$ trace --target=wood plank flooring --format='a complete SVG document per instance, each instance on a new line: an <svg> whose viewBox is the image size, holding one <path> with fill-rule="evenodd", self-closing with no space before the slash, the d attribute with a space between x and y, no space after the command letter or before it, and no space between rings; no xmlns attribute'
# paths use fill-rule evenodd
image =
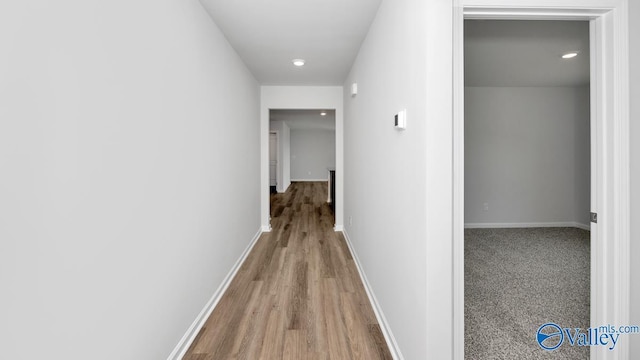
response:
<svg viewBox="0 0 640 360"><path fill-rule="evenodd" d="M298 182L291 185L286 193L271 195L272 232L263 234L256 244L188 351L183 360L253 359L284 359L301 360L392 359L343 236L333 230L333 215L327 203L327 182Z"/></svg>

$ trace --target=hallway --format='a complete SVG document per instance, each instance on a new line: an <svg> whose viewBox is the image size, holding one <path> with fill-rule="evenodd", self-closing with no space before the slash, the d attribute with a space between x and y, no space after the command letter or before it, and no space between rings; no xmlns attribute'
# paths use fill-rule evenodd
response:
<svg viewBox="0 0 640 360"><path fill-rule="evenodd" d="M271 195L272 231L262 235L187 353L183 360L243 359L392 359L342 233L333 231L333 215L327 201L327 187L325 182L293 182L286 193Z"/></svg>

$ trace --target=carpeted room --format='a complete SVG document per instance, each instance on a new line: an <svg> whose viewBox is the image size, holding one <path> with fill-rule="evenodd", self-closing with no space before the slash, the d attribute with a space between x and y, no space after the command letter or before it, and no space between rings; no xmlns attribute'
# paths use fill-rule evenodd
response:
<svg viewBox="0 0 640 360"><path fill-rule="evenodd" d="M536 332L543 323L552 322L565 326L589 328L590 304L590 245L589 218L591 185L590 153L589 26L583 22L513 21L469 21L465 22L465 328L465 359L581 359L588 357L589 347L565 346L551 352L542 349L536 341ZM579 49L579 56L572 59L561 59L562 52Z"/></svg>

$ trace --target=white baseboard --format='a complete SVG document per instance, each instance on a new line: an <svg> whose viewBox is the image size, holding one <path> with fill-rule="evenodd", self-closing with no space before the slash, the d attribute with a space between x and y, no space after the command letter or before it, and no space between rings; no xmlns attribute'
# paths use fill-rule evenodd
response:
<svg viewBox="0 0 640 360"><path fill-rule="evenodd" d="M290 185L290 181L286 186L281 186L283 187L276 186L276 191L279 193L285 193Z"/></svg>
<svg viewBox="0 0 640 360"><path fill-rule="evenodd" d="M384 337L394 360L404 360L397 343L393 335L380 306L362 268L358 257L353 247L347 232L346 230L342 230L344 236L348 247L354 260L358 272L363 283L364 287L377 319Z"/></svg>
<svg viewBox="0 0 640 360"><path fill-rule="evenodd" d="M272 229L270 225L265 225L261 227L261 232L271 232Z"/></svg>
<svg viewBox="0 0 640 360"><path fill-rule="evenodd" d="M591 229L590 224L584 224L576 222L572 223L574 224L573 227L581 229L588 231L592 230Z"/></svg>
<svg viewBox="0 0 640 360"><path fill-rule="evenodd" d="M178 360L182 359L210 315L218 303L249 254L263 232L261 228L255 235L247 247L241 255L223 281L192 324L169 356L167 360Z"/></svg>
<svg viewBox="0 0 640 360"><path fill-rule="evenodd" d="M464 227L472 229L473 228L531 228L554 227L571 227L578 228L589 231L590 229L590 225L576 222L541 222L539 223L465 223Z"/></svg>
<svg viewBox="0 0 640 360"><path fill-rule="evenodd" d="M339 232L344 232L344 226L342 225L334 225L334 231ZM346 238L346 233L345 236Z"/></svg>

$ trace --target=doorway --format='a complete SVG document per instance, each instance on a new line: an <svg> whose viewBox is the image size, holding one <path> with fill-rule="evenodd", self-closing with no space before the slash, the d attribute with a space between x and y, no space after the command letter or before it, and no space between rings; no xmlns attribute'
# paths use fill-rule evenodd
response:
<svg viewBox="0 0 640 360"><path fill-rule="evenodd" d="M584 21L514 20L465 20L465 170L465 353L468 358L481 359L515 357L523 359L537 357L545 352L533 339L539 327L549 321L573 328L589 329L590 297L590 154L589 23ZM563 346L554 352L566 359L583 359L589 356L589 347ZM484 343L482 334L488 331L498 335L491 343ZM555 338L547 338L541 345L551 347Z"/></svg>
<svg viewBox="0 0 640 360"><path fill-rule="evenodd" d="M334 231L342 231L344 227L343 217L344 207L343 201L344 167L344 120L343 107L344 95L342 86L261 86L261 95L260 125L261 153L260 170L261 182L260 188L261 206L260 210L262 229L265 233L271 231L270 219L269 172L268 166L269 156L268 151L270 114L271 110L312 110L323 109L335 111L335 199L335 216ZM281 160L286 161L287 157L283 156Z"/></svg>
<svg viewBox="0 0 640 360"><path fill-rule="evenodd" d="M278 155L278 132L271 131L269 135L269 179L270 193L274 195L277 191L277 167L279 162Z"/></svg>
<svg viewBox="0 0 640 360"><path fill-rule="evenodd" d="M332 172L335 174L337 149L336 132L336 111L332 109L270 109L269 114L270 144L270 187L272 194L270 201L271 208L270 213L273 221L273 204L276 200L273 194L281 194L287 192L292 183L318 183L310 188L323 192L321 197L325 198L332 212L334 212L335 196L331 197L330 194L335 194L335 187L334 182L330 181Z"/></svg>
<svg viewBox="0 0 640 360"><path fill-rule="evenodd" d="M628 188L628 138L624 136L628 131L628 91L626 84L628 71L627 28L626 1L616 2L601 1L580 7L580 1L566 1L554 2L553 7L545 8L538 3L526 4L521 1L501 1L499 7L493 2L459 0L454 10L454 226L454 359L464 359L464 211L465 207L464 158L464 45L463 31L465 19L556 20L581 20L590 22L591 54L591 128L595 137L595 150L591 160L591 171L595 184L592 188L591 201L591 211L598 214L598 222L591 225L593 235L591 247L591 303L590 326L597 326L608 323L627 323L629 310L628 297L629 260L628 255L629 239ZM590 347L590 357L601 359L622 356L627 353L627 345L623 344L614 354L601 347Z"/></svg>

